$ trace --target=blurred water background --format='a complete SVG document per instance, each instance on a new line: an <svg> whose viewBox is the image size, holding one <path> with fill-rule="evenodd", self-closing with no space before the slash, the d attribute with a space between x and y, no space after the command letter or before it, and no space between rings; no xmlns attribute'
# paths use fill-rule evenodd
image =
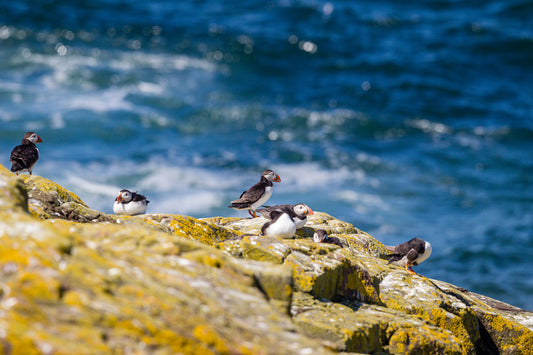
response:
<svg viewBox="0 0 533 355"><path fill-rule="evenodd" d="M0 162L9 168L9 152L30 129L42 136L41 158L33 172L71 189L93 208L112 213L112 202L121 188L137 190L150 198L149 212L167 212L196 216L248 216L225 206L256 181L264 168L273 168L282 178L268 204L305 202L313 208L354 224L386 244L397 244L417 235L433 243L433 256L416 269L422 273L533 311L533 3L525 0L453 1L363 1L277 0L269 1L77 0L1 1L0 7Z"/></svg>

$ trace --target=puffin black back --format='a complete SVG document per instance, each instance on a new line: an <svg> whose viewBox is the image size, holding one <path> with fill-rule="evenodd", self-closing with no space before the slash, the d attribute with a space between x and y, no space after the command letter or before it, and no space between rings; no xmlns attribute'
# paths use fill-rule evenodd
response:
<svg viewBox="0 0 533 355"><path fill-rule="evenodd" d="M42 139L34 132L27 132L24 136L21 144L13 148L10 157L11 167L11 171L17 174L21 172L28 171L31 176L33 168L39 158L39 151L35 143L41 143Z"/></svg>

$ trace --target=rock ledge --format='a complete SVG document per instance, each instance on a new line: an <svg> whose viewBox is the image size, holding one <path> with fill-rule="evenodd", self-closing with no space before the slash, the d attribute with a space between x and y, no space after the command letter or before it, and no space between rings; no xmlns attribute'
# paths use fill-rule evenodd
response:
<svg viewBox="0 0 533 355"><path fill-rule="evenodd" d="M388 265L384 257L387 253L383 245L369 235L324 213L315 213L292 241L257 236L264 219L215 218L197 219L187 216L161 214L121 217L93 210L73 193L42 177L23 175L17 177L0 165L0 349L5 354L316 354L350 353L437 354L531 354L533 347L533 313L437 280L407 274L403 269ZM312 240L312 232L323 228L340 240L344 246L315 244Z"/></svg>

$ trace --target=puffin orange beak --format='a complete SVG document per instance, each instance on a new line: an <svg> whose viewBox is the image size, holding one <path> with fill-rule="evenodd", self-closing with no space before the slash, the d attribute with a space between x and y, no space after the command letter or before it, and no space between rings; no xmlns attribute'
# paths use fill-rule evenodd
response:
<svg viewBox="0 0 533 355"><path fill-rule="evenodd" d="M116 199L116 201L118 201L120 203L124 202L123 201L122 195L120 193Z"/></svg>
<svg viewBox="0 0 533 355"><path fill-rule="evenodd" d="M42 143L42 138L41 140L40 136L37 136L38 139L37 139L36 143Z"/></svg>
<svg viewBox="0 0 533 355"><path fill-rule="evenodd" d="M279 176L279 175L276 174L276 176L273 181L276 182L280 182L281 180Z"/></svg>
<svg viewBox="0 0 533 355"><path fill-rule="evenodd" d="M308 207L307 215L313 215L314 213L311 208Z"/></svg>

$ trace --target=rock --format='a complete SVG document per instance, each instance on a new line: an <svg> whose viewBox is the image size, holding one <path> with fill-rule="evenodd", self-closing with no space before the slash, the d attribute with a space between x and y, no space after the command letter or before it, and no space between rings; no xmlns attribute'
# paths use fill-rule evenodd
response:
<svg viewBox="0 0 533 355"><path fill-rule="evenodd" d="M112 217L109 217L105 214L95 210L90 209L78 196L49 180L40 176L21 174L20 177L23 180L28 192L28 199L29 211L35 216L43 219L60 218L83 222L110 221Z"/></svg>
<svg viewBox="0 0 533 355"><path fill-rule="evenodd" d="M228 239L235 238L238 234L231 230L191 217L187 216L163 214L144 214L146 215L128 216L114 216L113 220L117 223L121 223L127 225L136 225L140 227L148 227L153 229L200 242L207 245L213 246L220 242Z"/></svg>
<svg viewBox="0 0 533 355"><path fill-rule="evenodd" d="M26 187L22 180L15 178L15 175L3 166L0 164L0 211L15 211L19 212L28 210L28 201Z"/></svg>
<svg viewBox="0 0 533 355"><path fill-rule="evenodd" d="M246 268L228 267L223 262L227 256L216 250L198 243L164 233L113 224L79 224L68 221L34 222L26 215L24 227L10 229L2 233L2 321L10 324L3 340L14 352L77 353L81 347L101 353L124 352L157 353L257 353L269 348L265 353L328 353L313 340L295 333L295 327L287 314L279 311L256 285L256 280ZM222 260L213 264L198 260L200 251L214 260ZM26 227L32 224L40 224L39 230Z"/></svg>
<svg viewBox="0 0 533 355"><path fill-rule="evenodd" d="M451 331L440 328L415 316L408 316L404 314L384 307L363 303L356 301L342 303L316 299L305 293L296 293L291 310L295 322L304 333L311 337L321 339L324 345L338 351L370 353L406 353L427 354L431 353L458 354L462 353L460 341Z"/></svg>
<svg viewBox="0 0 533 355"><path fill-rule="evenodd" d="M528 347L533 340L532 326L533 314L504 304L496 308L493 301L487 303L474 294L445 283L406 273L402 268L389 265L384 257L388 253L383 245L367 234L356 230L358 234L338 234L337 230L331 228L329 233L337 236L345 246L341 248L335 245L313 243L310 239L283 240L253 236L247 236L239 240L227 241L218 246L237 257L265 260L290 266L293 271L295 292L308 294L321 301L355 302L384 307L388 310L400 311L395 316L396 323L410 322L414 315L444 332L437 336L434 331L421 335L419 345L411 348L413 340L406 336L391 338L388 343L379 344L363 351L388 351L404 353L425 353L427 343L439 350L442 338L449 332L461 347L461 352L467 354L492 352L528 354ZM346 351L362 351L362 349L350 350L351 337L346 337L345 329L334 337L337 348ZM321 223L317 225L307 224L314 229L324 229L332 217L316 212ZM244 223L250 219L225 224L246 231L252 231ZM390 322L377 322L372 326L382 328L376 334L381 334L390 326ZM501 328L514 335L503 340ZM317 323L313 320L311 326L305 325L303 329L315 328ZM453 348L442 348L444 353L454 353ZM324 330L324 334L334 334L334 329ZM404 347L399 346L400 338L405 342ZM339 339L344 339L345 345L339 345ZM300 319L299 325L306 324L306 320ZM348 227L341 225L344 230L354 231ZM436 336L429 342L429 333ZM391 348L391 340L398 343ZM413 337L412 327L408 328ZM317 336L312 331L309 336Z"/></svg>
<svg viewBox="0 0 533 355"><path fill-rule="evenodd" d="M429 353L458 354L529 354L533 346L533 314L498 301L443 282L409 274L401 268L387 264L384 246L369 235L324 213L316 212L292 240L256 236L265 219L215 217L203 219L165 214L130 216L108 215L92 209L74 194L51 181L38 176L15 175L0 165L0 348L7 353L80 353L80 348L92 353L187 354L331 354L340 352L422 354ZM311 238L315 229L324 229L341 241L342 246L314 243Z"/></svg>

